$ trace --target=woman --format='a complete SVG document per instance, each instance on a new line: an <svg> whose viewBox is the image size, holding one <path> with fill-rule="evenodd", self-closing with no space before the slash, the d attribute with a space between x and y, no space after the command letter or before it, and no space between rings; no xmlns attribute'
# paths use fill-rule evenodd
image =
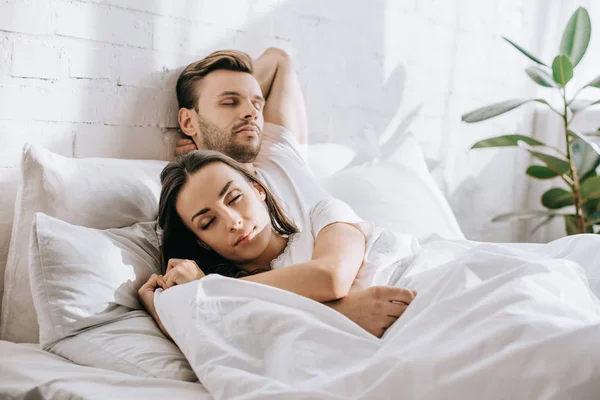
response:
<svg viewBox="0 0 600 400"><path fill-rule="evenodd" d="M365 268L369 260L379 268L382 264L397 265L397 249L389 251L395 238L392 234L363 223L345 203L332 199L316 203L300 229L288 218L274 195L256 178L235 161L219 152L209 151L193 151L166 165L161 175L162 188L159 206L159 225L163 231L163 275L153 275L139 291L143 304L166 334L153 306L153 290L158 286L166 289L174 285L187 283L213 273L251 281L287 290L319 302L333 301L346 296L351 290L373 285L380 271L373 268ZM404 298L390 306L397 308L389 312L400 315L417 293L406 290ZM393 260L385 260L378 248L386 249Z"/></svg>

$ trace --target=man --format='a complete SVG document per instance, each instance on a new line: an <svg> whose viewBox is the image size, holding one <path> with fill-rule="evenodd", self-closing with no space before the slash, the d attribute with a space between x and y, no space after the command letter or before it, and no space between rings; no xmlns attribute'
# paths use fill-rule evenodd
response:
<svg viewBox="0 0 600 400"><path fill-rule="evenodd" d="M190 64L180 75L176 88L179 107L178 120L181 132L189 138L178 140L177 154L181 154L200 148L220 151L244 164L248 170L257 175L285 204L287 213L297 222L319 201L329 196L316 180L306 165L305 156L308 129L304 99L290 57L281 49L269 48L254 63L247 54L236 51L218 51L197 62ZM394 287L374 287L363 291L352 293L344 298L326 304L340 312L369 332L379 337L400 316L391 311L391 303L406 298L408 290Z"/></svg>

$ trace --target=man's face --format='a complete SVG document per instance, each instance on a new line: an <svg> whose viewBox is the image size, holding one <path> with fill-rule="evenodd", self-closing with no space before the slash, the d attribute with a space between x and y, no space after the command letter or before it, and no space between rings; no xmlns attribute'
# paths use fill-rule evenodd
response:
<svg viewBox="0 0 600 400"><path fill-rule="evenodd" d="M265 102L259 84L251 74L224 70L218 70L210 73L202 80L196 89L199 94L197 116L196 120L191 122L196 126L203 148L222 152L236 160L244 163L253 162L258 154L262 141L262 132L264 124L263 109Z"/></svg>

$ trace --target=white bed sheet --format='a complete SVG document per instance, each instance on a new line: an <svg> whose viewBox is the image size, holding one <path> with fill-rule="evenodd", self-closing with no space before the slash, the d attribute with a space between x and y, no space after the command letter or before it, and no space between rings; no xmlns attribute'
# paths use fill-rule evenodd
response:
<svg viewBox="0 0 600 400"><path fill-rule="evenodd" d="M39 349L39 345L19 344L0 340L0 399L50 399L55 400L96 399L100 400L111 399L194 399L207 400L212 398L201 384L164 379L142 378L96 368L81 366Z"/></svg>
<svg viewBox="0 0 600 400"><path fill-rule="evenodd" d="M463 399L600 399L600 301L593 292L600 295L600 235L580 235L537 246L519 246L433 238L420 241L420 249L394 268L384 269L380 276L386 284L419 290L419 294L399 320L379 340L329 307L289 292L251 282L214 276L156 293L155 302L161 320L190 363L199 379L215 399L233 400L298 399L377 399L400 398L428 400Z"/></svg>

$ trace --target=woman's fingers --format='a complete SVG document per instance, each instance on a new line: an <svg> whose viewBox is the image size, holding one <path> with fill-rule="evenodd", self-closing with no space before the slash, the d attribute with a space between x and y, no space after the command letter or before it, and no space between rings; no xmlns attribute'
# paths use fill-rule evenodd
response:
<svg viewBox="0 0 600 400"><path fill-rule="evenodd" d="M166 287L164 288L169 288L177 284L178 272L179 272L176 268L175 270L168 271L166 275L165 273L164 280Z"/></svg>
<svg viewBox="0 0 600 400"><path fill-rule="evenodd" d="M173 258L169 259L166 272L168 273L170 270L183 262L187 260L184 259ZM165 275L166 277L166 274Z"/></svg>

